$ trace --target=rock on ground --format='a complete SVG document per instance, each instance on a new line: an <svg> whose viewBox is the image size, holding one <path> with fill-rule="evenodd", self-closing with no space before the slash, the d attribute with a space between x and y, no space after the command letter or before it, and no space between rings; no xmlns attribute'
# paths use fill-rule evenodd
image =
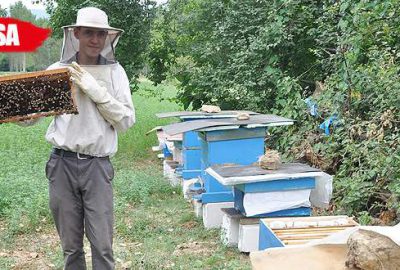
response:
<svg viewBox="0 0 400 270"><path fill-rule="evenodd" d="M400 270L400 247L389 238L376 232L360 229L351 235L347 242L349 249L347 256L346 263L347 270Z"/></svg>

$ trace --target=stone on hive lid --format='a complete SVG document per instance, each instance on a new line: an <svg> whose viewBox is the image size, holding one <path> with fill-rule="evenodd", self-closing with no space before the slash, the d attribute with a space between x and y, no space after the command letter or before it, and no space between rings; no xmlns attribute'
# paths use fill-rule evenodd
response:
<svg viewBox="0 0 400 270"><path fill-rule="evenodd" d="M263 169L271 170L275 170L279 168L281 164L281 161L279 153L275 150L267 150L265 154L259 158L259 166Z"/></svg>
<svg viewBox="0 0 400 270"><path fill-rule="evenodd" d="M221 112L221 110L219 106L209 105L204 105L201 107L201 111L209 113L217 113Z"/></svg>

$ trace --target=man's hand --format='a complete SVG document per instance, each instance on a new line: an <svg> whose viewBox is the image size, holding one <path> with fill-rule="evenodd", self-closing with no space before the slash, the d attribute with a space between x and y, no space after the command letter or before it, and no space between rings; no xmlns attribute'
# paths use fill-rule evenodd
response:
<svg viewBox="0 0 400 270"><path fill-rule="evenodd" d="M76 62L72 62L70 69L72 76L71 78L73 82L77 84L81 89L93 102L98 103L104 103L108 101L108 93L106 88L99 85L95 78L89 73L81 67Z"/></svg>

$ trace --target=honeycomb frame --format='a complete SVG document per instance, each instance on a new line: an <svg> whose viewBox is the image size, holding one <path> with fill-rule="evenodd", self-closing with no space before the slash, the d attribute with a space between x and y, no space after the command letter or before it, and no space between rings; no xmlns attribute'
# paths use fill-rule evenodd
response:
<svg viewBox="0 0 400 270"><path fill-rule="evenodd" d="M15 122L34 119L47 116L51 116L63 114L78 114L75 98L76 89L70 78L70 71L65 68L51 70L0 76L0 123Z"/></svg>

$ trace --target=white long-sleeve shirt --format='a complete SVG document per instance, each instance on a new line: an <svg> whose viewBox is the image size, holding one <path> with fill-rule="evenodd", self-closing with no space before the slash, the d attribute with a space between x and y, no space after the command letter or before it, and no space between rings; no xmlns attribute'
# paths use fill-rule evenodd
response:
<svg viewBox="0 0 400 270"><path fill-rule="evenodd" d="M114 155L117 151L118 142L117 131L125 131L135 123L135 112L131 96L128 79L125 71L120 64L116 64L89 66L81 66L85 69L97 80L100 85L107 88L108 92L111 96L110 101L102 104L96 104L77 87L75 98L79 114L75 115L71 114L56 116L49 126L46 135L46 140L55 147L66 150L99 157ZM56 63L48 68L51 69L65 67L65 64Z"/></svg>

